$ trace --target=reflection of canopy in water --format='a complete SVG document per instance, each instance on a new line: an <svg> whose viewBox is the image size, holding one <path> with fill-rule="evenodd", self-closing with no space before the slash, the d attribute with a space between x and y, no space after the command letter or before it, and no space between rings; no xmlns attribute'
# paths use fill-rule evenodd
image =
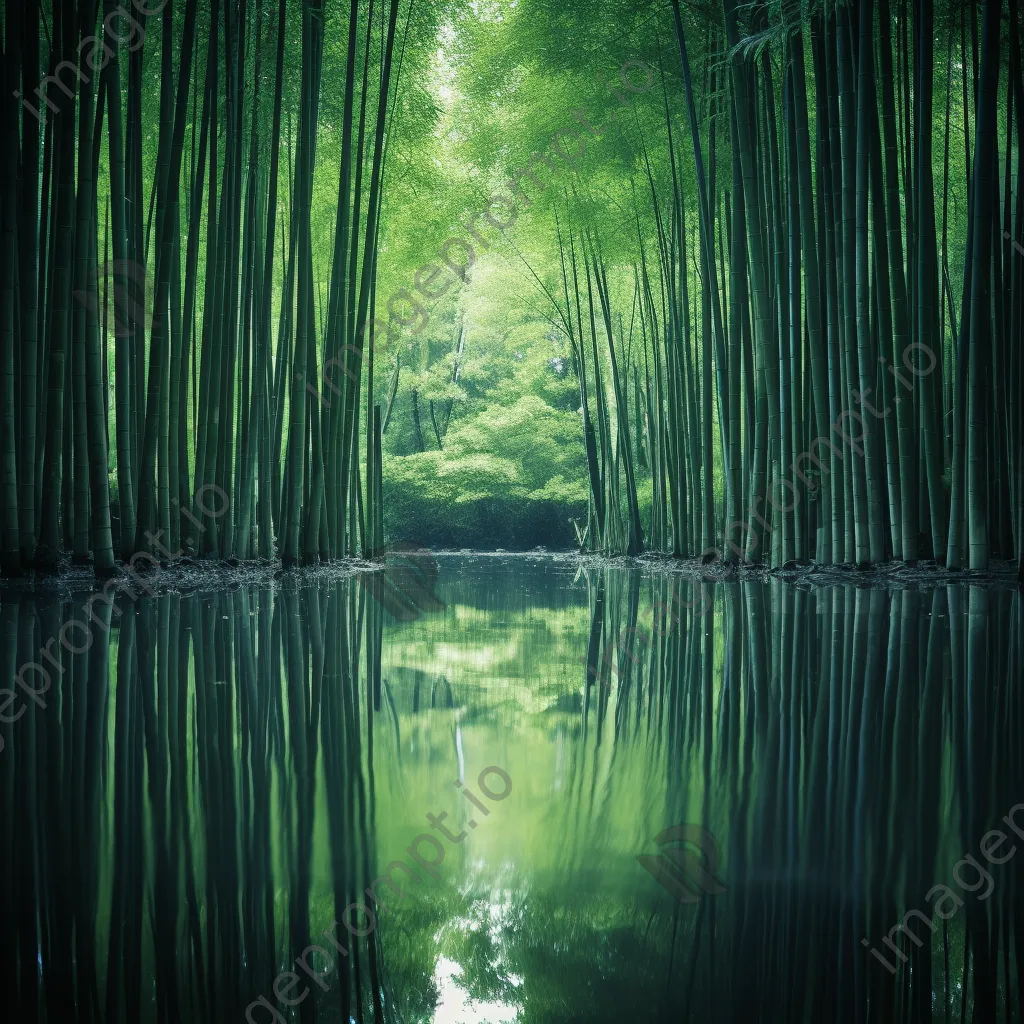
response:
<svg viewBox="0 0 1024 1024"><path fill-rule="evenodd" d="M966 586L892 592L837 586L797 590L780 581L712 584L701 602L691 581L619 568L588 569L589 623L575 618L587 657L560 692L579 701L512 699L506 685L483 697L432 666L381 664L382 612L352 581L311 589L166 596L102 608L89 650L73 655L51 644L59 664L46 700L3 728L0 853L7 920L0 970L19 1020L218 1022L237 1018L310 943L407 847L429 811L448 811L448 825L465 830L472 809L450 786L467 761L466 782L523 733L514 797L446 858L440 884L419 885L362 940L343 935L350 956L335 956L325 993L312 984L308 1003L323 1020L431 1020L439 956L460 964L459 987L482 1005L513 1007L529 1022L618 1021L642 994L649 1020L877 1021L930 1019L941 1001L955 1019L997 1020L1019 992L1021 856L996 870L990 899L968 900L953 918L894 934L895 954L882 941L910 908L929 908L925 895L1021 799L1021 596ZM723 892L681 905L636 863L660 851L653 837L681 822L696 824L716 837ZM5 595L0 611L11 676L70 620L87 621L83 595L68 599ZM871 958L861 938L901 968L894 977ZM654 608L673 611L659 625Z"/></svg>
<svg viewBox="0 0 1024 1024"><path fill-rule="evenodd" d="M426 671L403 665L389 669L390 689L397 709L403 713L416 713L428 709L464 707L464 701L456 699L450 681L445 674Z"/></svg>
<svg viewBox="0 0 1024 1024"><path fill-rule="evenodd" d="M931 909L924 895L969 851L1018 802L1022 605L1020 595L959 585L923 590L868 590L846 585L797 590L780 581L706 584L676 577L602 568L589 571L591 621L578 724L584 743L571 749L572 825L561 840L567 872L587 871L599 858L609 812L638 780L625 752L634 747L647 752L638 783L660 826L695 822L718 838L727 890L688 912L649 877L638 907L649 940L683 951L686 961L669 982L665 1006L683 1007L677 1019L884 1020L931 1019L933 995L957 1016L963 991L982 1019L1018 989L1003 968L1018 940L1016 905L1024 882L1021 866L1003 868L990 901L973 901L954 919L911 920L911 937L897 929L893 952L882 941L909 908ZM907 973L894 977L868 956L862 937ZM637 854L656 855L655 830L637 838Z"/></svg>

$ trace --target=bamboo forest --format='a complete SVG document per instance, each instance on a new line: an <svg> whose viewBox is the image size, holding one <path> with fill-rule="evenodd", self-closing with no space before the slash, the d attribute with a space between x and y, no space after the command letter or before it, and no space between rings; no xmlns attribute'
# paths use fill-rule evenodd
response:
<svg viewBox="0 0 1024 1024"><path fill-rule="evenodd" d="M0 976L7 1019L23 1024L1024 1024L1024 682L1024 0L0 0Z"/></svg>

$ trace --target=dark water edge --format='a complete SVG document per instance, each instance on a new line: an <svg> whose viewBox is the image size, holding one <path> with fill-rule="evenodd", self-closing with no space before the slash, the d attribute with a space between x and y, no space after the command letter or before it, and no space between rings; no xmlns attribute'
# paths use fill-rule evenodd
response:
<svg viewBox="0 0 1024 1024"><path fill-rule="evenodd" d="M1 979L16 1021L420 1021L997 1021L1022 1019L1024 855L989 861L1024 844L1021 672L1022 596L1001 579L930 585L901 577L884 587L776 578L698 580L653 561L438 554L436 579L403 604L387 604L409 575L309 570L196 585L93 604L89 588L0 592L0 651L8 680L32 660L50 669L51 685L15 722L0 724ZM394 863L403 896L377 884L385 909L346 931L344 914ZM487 801L479 780L494 765L512 780L508 799ZM73 621L93 623L91 638L72 628L68 648L52 642ZM433 875L409 852L436 858L430 836L444 851ZM486 806L485 816L452 784L456 778ZM456 843L430 824L440 814Z"/></svg>
<svg viewBox="0 0 1024 1024"><path fill-rule="evenodd" d="M840 563L828 564L811 561L793 562L778 567L749 562L704 561L696 558L677 558L666 552L647 552L636 557L620 556L613 558L597 555L581 554L576 557L588 562L660 568L714 581L779 579L787 582L825 585L844 582L874 586L940 585L948 583L969 583L973 585L1017 585L1017 561L992 559L986 570L950 569L936 561L923 559L912 562L894 560L878 563Z"/></svg>
<svg viewBox="0 0 1024 1024"><path fill-rule="evenodd" d="M557 550L544 547L520 551L408 547L430 558L491 558L504 561L521 559L527 562L548 560L588 567L631 568L668 573L709 582L780 579L792 584L824 585L846 583L884 588L925 587L954 583L1013 588L1020 586L1016 561L993 559L986 570L950 569L930 559L910 563L898 559L876 564L826 564L808 561L775 567L749 562L725 562L676 557L667 552L649 551L637 556L592 554L574 549ZM69 556L62 558L56 570L31 572L14 578L0 577L0 593L44 591L76 592L101 588L112 580L141 589L155 593L191 589L202 590L274 584L286 579L301 582L328 581L384 569L387 557L372 559L349 558L326 561L315 565L284 568L280 560L251 560L181 559L152 566L141 564L137 573L130 573L120 561L112 578L100 578L90 567L74 565Z"/></svg>
<svg viewBox="0 0 1024 1024"><path fill-rule="evenodd" d="M22 593L41 592L67 593L90 592L117 585L133 589L150 596L171 591L194 590L210 591L235 587L272 585L285 579L312 582L344 579L361 572L373 572L383 567L381 562L358 559L339 559L313 566L284 569L280 560L240 560L181 559L154 566L142 563L132 572L122 563L117 563L113 577L101 578L89 567L72 565L67 559L54 572L35 572L18 577L0 579L0 592Z"/></svg>

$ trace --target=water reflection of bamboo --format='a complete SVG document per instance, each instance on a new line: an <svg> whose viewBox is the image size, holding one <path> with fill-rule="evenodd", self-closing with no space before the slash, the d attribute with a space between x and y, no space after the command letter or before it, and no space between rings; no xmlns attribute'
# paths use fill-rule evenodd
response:
<svg viewBox="0 0 1024 1024"><path fill-rule="evenodd" d="M610 782L596 773L625 744L650 746L646 791L661 794L660 827L684 821L700 823L722 842L729 892L691 907L666 898L655 915L671 970L662 1009L681 1008L678 1019L805 1021L967 1020L990 1021L1024 1006L1024 900L1020 899L1022 857L995 868L992 898L983 901L962 890L963 910L944 919L934 911L934 884L953 885L953 863L969 852L977 858L982 837L1023 797L1020 747L1022 597L965 586L887 592L847 586L799 589L779 581L718 584L714 608L696 616L694 583L659 575L647 581L638 603L634 574L606 568L591 573L591 622L582 733L587 739L576 760L572 782L592 834L599 833ZM890 974L864 947L878 947L897 970ZM659 625L653 609L675 608L675 619ZM649 852L650 836L637 836L637 851ZM917 908L907 927L889 932Z"/></svg>
<svg viewBox="0 0 1024 1024"><path fill-rule="evenodd" d="M709 606L696 583L609 568L590 572L590 625L581 709L568 725L570 816L560 834L559 859L583 891L609 864L595 866L595 840L623 821L638 793L651 831L635 836L637 854L667 825L693 821L718 837L727 892L684 906L667 895L633 862L636 929L608 925L608 902L593 919L623 959L623 979L644 973L651 1019L804 1021L997 1020L1020 1008L1024 962L1023 857L994 869L991 899L960 891L964 905L943 921L926 897L935 883L953 884L952 865L1024 798L1021 750L1021 597L964 586L888 592L845 586L800 590L778 581L718 583ZM0 930L0 975L20 1020L240 1022L253 998L273 998L272 979L349 908L376 874L373 721L384 700L398 717L381 670L382 617L360 587L342 586L174 595L96 610L90 645L75 655L50 644L56 664L46 702L4 729L0 768L0 882L8 926ZM566 927L560 909L527 894L520 918L501 938L505 963L521 963L526 1020L565 1020L590 965L585 916L575 916L555 959L537 938ZM378 932L358 941L337 927L343 945L323 992L310 980L300 1019L382 1021L410 1000L387 985L404 970ZM0 602L4 666L10 677L72 619L89 621L83 600L22 594ZM566 993L555 1018L537 1008L548 973ZM451 687L431 674L429 705L452 703ZM922 944L892 928L915 908L933 916L908 920Z"/></svg>
<svg viewBox="0 0 1024 1024"><path fill-rule="evenodd" d="M244 1020L245 1009L323 928L312 874L318 779L322 778L330 834L335 919L374 877L372 757L366 746L379 696L381 620L357 584L334 585L329 589L220 592L96 606L88 648L74 654L51 643L53 683L42 708L30 704L18 723L2 725L5 746L0 787L0 815L5 824L0 849L5 925L0 931L0 976L17 1019L83 1022ZM342 932L348 955L337 954L333 993L301 1003L300 1019L386 1019L377 938L355 939ZM90 621L83 600L21 594L3 598L0 620L8 679L71 619ZM369 698L361 687L361 655L365 649L369 666Z"/></svg>

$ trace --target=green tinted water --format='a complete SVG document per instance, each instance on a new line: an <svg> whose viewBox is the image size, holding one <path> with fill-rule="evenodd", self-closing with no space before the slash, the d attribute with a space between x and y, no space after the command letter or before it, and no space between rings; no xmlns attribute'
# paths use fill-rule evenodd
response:
<svg viewBox="0 0 1024 1024"><path fill-rule="evenodd" d="M425 562L381 576L121 599L113 613L85 599L2 595L5 672L40 660L53 682L36 704L20 688L2 726L3 920L0 972L17 1021L375 1021L414 1022L1010 1020L1020 1018L1024 855L993 863L1024 842L1024 808L1000 823L1024 797L1021 763L1021 598L1009 591L958 586L890 592L842 586L798 589L778 581L697 585L675 575L540 557L439 556L436 582ZM79 654L46 642L74 619L90 627L63 633Z"/></svg>

